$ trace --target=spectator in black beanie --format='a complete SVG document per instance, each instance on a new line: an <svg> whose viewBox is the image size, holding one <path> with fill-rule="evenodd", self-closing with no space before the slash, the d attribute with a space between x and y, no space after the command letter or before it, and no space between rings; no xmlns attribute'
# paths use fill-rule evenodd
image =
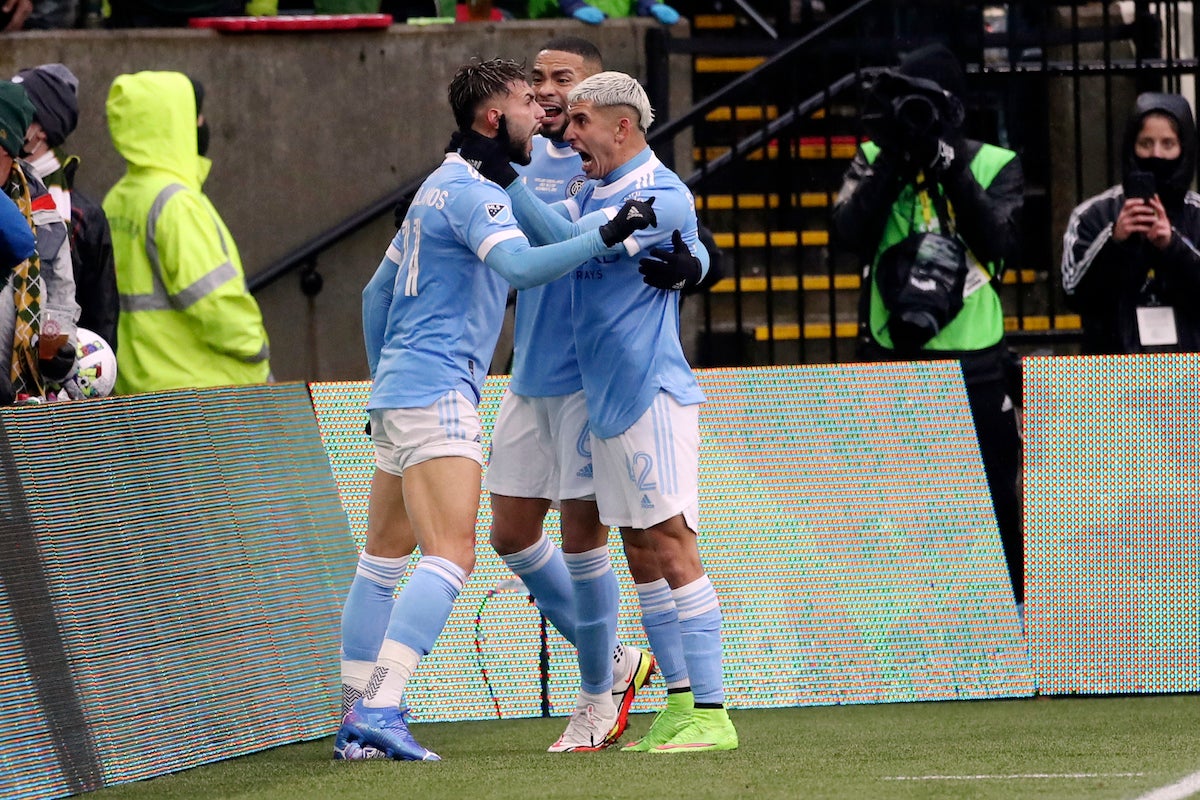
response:
<svg viewBox="0 0 1200 800"><path fill-rule="evenodd" d="M77 77L65 66L57 62L20 70L12 80L24 88L35 109L34 120L27 131L22 151L34 174L46 185L69 231L71 256L76 286L76 297L81 309L79 325L99 335L116 352L119 301L109 225L103 210L96 201L74 188L76 172L80 163L78 157L65 153L61 148L76 126L78 120Z"/></svg>

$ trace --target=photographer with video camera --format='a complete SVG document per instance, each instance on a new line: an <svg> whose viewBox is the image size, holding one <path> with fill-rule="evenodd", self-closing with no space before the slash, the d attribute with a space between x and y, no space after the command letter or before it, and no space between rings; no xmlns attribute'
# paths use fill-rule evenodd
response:
<svg viewBox="0 0 1200 800"><path fill-rule="evenodd" d="M860 326L860 357L869 360L956 359L960 362L1018 609L1023 602L1023 552L1018 484L1021 445L1013 396L1019 387L1013 358L1004 337L1003 314L997 287L1002 271L1017 257L1024 188L1020 164L1015 152L963 137L965 77L957 58L944 45L934 43L909 53L896 69L882 71L872 84L862 122L870 140L863 143L847 170L832 213L835 240L860 256L865 264Z"/></svg>
<svg viewBox="0 0 1200 800"><path fill-rule="evenodd" d="M1196 171L1196 133L1189 101L1177 94L1145 93L1139 96L1128 120L1122 150L1123 182L1083 202L1072 212L1064 238L1062 280L1069 302L1079 311L1084 331L1083 351L1090 354L1200 351L1200 196L1189 190Z"/></svg>

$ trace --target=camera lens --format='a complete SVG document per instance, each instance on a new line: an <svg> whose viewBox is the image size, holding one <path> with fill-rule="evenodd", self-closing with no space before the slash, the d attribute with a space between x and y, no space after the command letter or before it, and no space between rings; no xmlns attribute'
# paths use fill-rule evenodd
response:
<svg viewBox="0 0 1200 800"><path fill-rule="evenodd" d="M938 122L938 112L936 107L930 99L920 95L909 95L896 99L894 106L896 120L912 134L917 135L930 134Z"/></svg>

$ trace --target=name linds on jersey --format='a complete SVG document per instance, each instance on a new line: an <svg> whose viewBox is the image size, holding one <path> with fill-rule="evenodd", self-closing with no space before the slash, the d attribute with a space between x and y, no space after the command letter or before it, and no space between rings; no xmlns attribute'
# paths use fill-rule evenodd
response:
<svg viewBox="0 0 1200 800"><path fill-rule="evenodd" d="M412 202L412 205L417 205L430 206L440 210L444 208L449 192L443 189L439 189L435 187L430 187L418 193Z"/></svg>

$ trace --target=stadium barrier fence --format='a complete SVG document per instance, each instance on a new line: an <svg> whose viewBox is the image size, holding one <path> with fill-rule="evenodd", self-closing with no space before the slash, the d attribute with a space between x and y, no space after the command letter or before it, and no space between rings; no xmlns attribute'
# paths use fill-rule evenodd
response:
<svg viewBox="0 0 1200 800"><path fill-rule="evenodd" d="M725 612L726 692L733 708L1028 696L1035 693L1196 691L1197 585L1197 356L1028 359L1026 368L1027 648L1020 632L959 371L954 364L857 364L698 371L708 401L701 413L701 546ZM333 733L337 711L337 631L341 602L364 531L372 453L364 424L365 382L243 387L0 409L0 529L5 555L0 561L0 689L7 703L0 749L0 796L58 797ZM578 677L568 646L553 629L547 633L548 668L543 668L541 616L486 543L491 512L485 495L478 527L479 563L437 647L409 689L419 720L508 718L569 711ZM643 644L634 592L619 557L622 639ZM506 383L491 377L480 412L489 431ZM634 709L654 710L663 697L656 684Z"/></svg>

